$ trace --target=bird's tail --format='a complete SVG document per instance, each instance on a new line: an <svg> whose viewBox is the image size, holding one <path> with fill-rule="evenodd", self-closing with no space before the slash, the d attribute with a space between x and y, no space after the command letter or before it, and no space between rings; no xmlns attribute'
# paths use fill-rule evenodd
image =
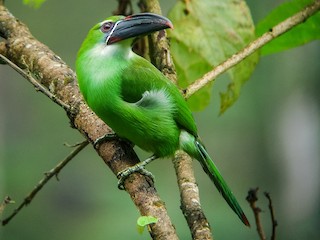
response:
<svg viewBox="0 0 320 240"><path fill-rule="evenodd" d="M197 157L197 160L199 160L204 170L210 178L214 183L217 188L222 195L225 200L228 204L238 216L241 220L246 226L250 226L250 224L247 218L241 208L238 202L234 196L232 192L223 178L218 169L211 158L202 144L197 140L195 140L195 144L198 151L199 157Z"/></svg>
<svg viewBox="0 0 320 240"><path fill-rule="evenodd" d="M225 200L246 226L250 226L249 222L246 217L239 204L220 173L218 169L202 144L196 137L186 131L182 130L180 136L180 147L191 156L197 159L201 164L204 170L213 182Z"/></svg>

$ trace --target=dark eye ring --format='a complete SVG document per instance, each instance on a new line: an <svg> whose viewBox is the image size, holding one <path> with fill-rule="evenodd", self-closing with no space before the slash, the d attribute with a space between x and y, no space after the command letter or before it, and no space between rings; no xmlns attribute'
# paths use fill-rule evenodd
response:
<svg viewBox="0 0 320 240"><path fill-rule="evenodd" d="M104 33L108 32L111 28L112 28L113 24L112 22L106 22L101 25L100 30Z"/></svg>

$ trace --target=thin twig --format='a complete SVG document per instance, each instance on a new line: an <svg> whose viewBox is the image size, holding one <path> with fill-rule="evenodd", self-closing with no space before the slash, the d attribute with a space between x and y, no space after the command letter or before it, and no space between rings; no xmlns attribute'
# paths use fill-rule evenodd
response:
<svg viewBox="0 0 320 240"><path fill-rule="evenodd" d="M54 102L63 108L66 112L70 112L71 108L70 106L66 104L58 98L48 90L42 85L34 78L31 75L31 74L26 73L26 72L14 63L7 58L1 54L0 55L0 59L4 61L5 62L17 72L26 79L34 86L36 90L41 92L51 99Z"/></svg>
<svg viewBox="0 0 320 240"><path fill-rule="evenodd" d="M257 228L257 231L261 240L266 240L266 238L261 221L260 216L261 209L255 205L258 199L257 195L259 188L254 188L256 189L251 189L248 191L248 195L246 198L246 199L249 203L251 208L253 211Z"/></svg>
<svg viewBox="0 0 320 240"><path fill-rule="evenodd" d="M6 195L4 199L0 204L0 215L1 215L7 205L10 204L15 203L15 201L10 198L12 197L7 196Z"/></svg>
<svg viewBox="0 0 320 240"><path fill-rule="evenodd" d="M184 92L187 99L196 92L206 85L211 82L220 75L246 58L268 43L269 42L283 34L297 25L306 21L310 17L320 10L320 0L316 0L311 4L306 7L302 10L278 24L265 33L260 37L248 45L240 51L216 67L211 71L207 73L201 78L197 80L187 88Z"/></svg>
<svg viewBox="0 0 320 240"><path fill-rule="evenodd" d="M79 146L83 144L84 140L83 142L75 143L76 144L72 144L66 143L68 142L63 143L64 146L70 148L74 148Z"/></svg>
<svg viewBox="0 0 320 240"><path fill-rule="evenodd" d="M275 240L276 236L276 228L278 225L277 220L275 218L274 210L271 197L269 193L267 192L265 192L264 195L265 195L269 202L269 208L271 217L272 225L272 231L271 240Z"/></svg>
<svg viewBox="0 0 320 240"><path fill-rule="evenodd" d="M18 208L15 209L11 215L2 221L2 225L4 225L8 224L11 219L17 214L18 214L23 207L28 205L42 188L53 176L57 176L59 173L63 168L68 163L83 149L88 145L89 141L86 140L79 144L77 148L72 151L68 156L55 167L49 171L45 173L45 177L42 179L40 181L29 194L25 197L24 201L20 204Z"/></svg>

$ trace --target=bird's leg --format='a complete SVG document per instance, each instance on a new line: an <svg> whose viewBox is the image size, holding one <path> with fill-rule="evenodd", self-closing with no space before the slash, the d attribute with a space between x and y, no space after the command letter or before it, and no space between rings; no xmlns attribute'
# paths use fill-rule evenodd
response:
<svg viewBox="0 0 320 240"><path fill-rule="evenodd" d="M126 178L130 175L135 172L140 172L140 173L149 177L154 181L154 177L150 171L145 170L145 166L157 158L154 154L153 156L152 156L141 162L118 173L117 176L119 178L118 183L118 188L122 190L124 190L124 182Z"/></svg>
<svg viewBox="0 0 320 240"><path fill-rule="evenodd" d="M125 142L131 147L135 147L134 146L129 140L121 138L115 133L114 132L112 133L108 133L96 139L93 144L95 149L99 144L100 144L104 142L115 140L117 140Z"/></svg>

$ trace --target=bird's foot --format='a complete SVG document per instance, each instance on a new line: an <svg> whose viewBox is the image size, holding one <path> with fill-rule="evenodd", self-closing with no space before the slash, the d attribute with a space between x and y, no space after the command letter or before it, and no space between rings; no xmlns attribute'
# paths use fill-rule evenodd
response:
<svg viewBox="0 0 320 240"><path fill-rule="evenodd" d="M115 133L109 133L107 134L106 134L96 139L93 144L94 146L94 148L96 148L101 144L108 141L116 140L121 141L127 143L130 147L134 147L134 144L129 141L129 140L121 138Z"/></svg>
<svg viewBox="0 0 320 240"><path fill-rule="evenodd" d="M118 188L121 190L125 190L124 183L124 182L132 173L137 172L141 173L141 174L146 176L150 178L154 183L154 178L153 174L145 169L144 168L144 167L137 166L138 164L134 166L126 169L118 173L117 176L119 178L118 183Z"/></svg>
<svg viewBox="0 0 320 240"><path fill-rule="evenodd" d="M124 185L124 181L133 173L136 172L138 172L152 179L153 183L154 182L154 178L153 174L145 169L145 166L157 158L156 156L151 156L151 157L143 161L118 173L117 176L119 178L118 183L118 187L120 190L124 190L125 189Z"/></svg>
<svg viewBox="0 0 320 240"><path fill-rule="evenodd" d="M93 144L95 148L102 143L107 142L105 141L110 141L115 140L119 138L116 133L110 133L106 134L96 139Z"/></svg>

